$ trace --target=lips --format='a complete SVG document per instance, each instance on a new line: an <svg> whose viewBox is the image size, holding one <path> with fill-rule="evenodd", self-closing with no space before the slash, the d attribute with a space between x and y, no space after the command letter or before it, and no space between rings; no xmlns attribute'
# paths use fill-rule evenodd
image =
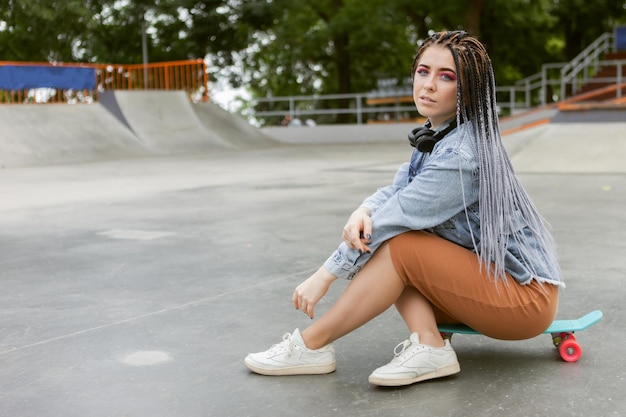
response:
<svg viewBox="0 0 626 417"><path fill-rule="evenodd" d="M434 106L438 102L427 96L420 96L419 101L419 103L420 105L429 107Z"/></svg>

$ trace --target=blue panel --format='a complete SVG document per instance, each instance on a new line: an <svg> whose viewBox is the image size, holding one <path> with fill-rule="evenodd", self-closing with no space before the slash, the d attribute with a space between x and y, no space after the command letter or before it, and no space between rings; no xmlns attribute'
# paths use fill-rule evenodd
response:
<svg viewBox="0 0 626 417"><path fill-rule="evenodd" d="M620 26L615 29L615 35L616 51L619 52L626 52L626 26Z"/></svg>
<svg viewBox="0 0 626 417"><path fill-rule="evenodd" d="M95 90L96 86L95 68L64 67L44 66L18 66L8 65L6 66L0 66L0 89L7 90L21 90L35 88L53 88L65 90Z"/></svg>

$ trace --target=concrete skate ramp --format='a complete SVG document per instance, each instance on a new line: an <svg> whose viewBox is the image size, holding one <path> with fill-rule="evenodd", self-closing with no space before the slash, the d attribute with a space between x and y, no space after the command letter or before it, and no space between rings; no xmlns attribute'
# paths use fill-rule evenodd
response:
<svg viewBox="0 0 626 417"><path fill-rule="evenodd" d="M105 96L103 104L114 114L121 114L120 122L127 124L147 149L158 154L176 154L203 151L219 148L240 148L244 146L268 146L276 143L240 118L223 110L216 105L207 103L192 104L184 91L114 91Z"/></svg>
<svg viewBox="0 0 626 417"><path fill-rule="evenodd" d="M225 148L230 147L228 143L217 137L207 130L196 115L185 92L181 91L117 91L107 93L103 104L114 114L124 116L119 121L127 124L141 142L148 150L157 154L174 154L185 153L213 148Z"/></svg>
<svg viewBox="0 0 626 417"><path fill-rule="evenodd" d="M79 105L52 105L8 105L0 106L0 167L7 167L68 164L97 160L133 157L147 155L146 150L141 146L136 137L130 130L121 124L101 104Z"/></svg>
<svg viewBox="0 0 626 417"><path fill-rule="evenodd" d="M507 135L503 139L511 158L516 171L520 173L561 173L565 174L582 173L603 173L607 174L626 173L626 122L617 122L613 123L551 123Z"/></svg>
<svg viewBox="0 0 626 417"><path fill-rule="evenodd" d="M280 144L246 122L241 116L232 114L211 103L192 104L183 91L132 91L128 92L103 92L99 103L74 105L57 104L37 105L0 105L0 167L41 166L89 162L103 160L159 155L207 152L218 150L269 147Z"/></svg>
<svg viewBox="0 0 626 417"><path fill-rule="evenodd" d="M262 132L262 130L249 124L247 120L239 115L231 113L221 108L218 104L210 103L198 103L192 104L192 107L203 126L210 131L217 138L233 147L238 149L249 148L262 148L274 146L280 143Z"/></svg>

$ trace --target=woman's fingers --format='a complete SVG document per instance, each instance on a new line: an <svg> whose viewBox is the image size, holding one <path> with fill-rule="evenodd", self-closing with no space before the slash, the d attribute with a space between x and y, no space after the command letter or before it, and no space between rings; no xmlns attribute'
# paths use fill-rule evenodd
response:
<svg viewBox="0 0 626 417"><path fill-rule="evenodd" d="M344 241L350 248L358 250L362 252L369 252L370 250L367 245L371 242L371 234L360 231L354 236L351 235L347 237L344 237Z"/></svg>
<svg viewBox="0 0 626 417"><path fill-rule="evenodd" d="M297 295L297 291L294 291L293 295L292 296L292 301L295 309L299 309L300 307L300 303Z"/></svg>
<svg viewBox="0 0 626 417"><path fill-rule="evenodd" d="M315 302L310 302L307 297L303 294L303 290L301 289L302 285L301 285L296 288L292 297L292 300L295 308L300 310L312 319L314 316L314 310Z"/></svg>
<svg viewBox="0 0 626 417"><path fill-rule="evenodd" d="M336 278L335 276L330 273L323 267L306 280L296 287L292 299L295 308L301 310L311 318L314 318L314 309L317 303L326 293L330 285Z"/></svg>
<svg viewBox="0 0 626 417"><path fill-rule="evenodd" d="M364 252L369 252L370 250L367 245L371 242L372 228L372 222L368 211L361 209L357 209L350 217L343 229L342 234L342 240L346 243L348 247Z"/></svg>

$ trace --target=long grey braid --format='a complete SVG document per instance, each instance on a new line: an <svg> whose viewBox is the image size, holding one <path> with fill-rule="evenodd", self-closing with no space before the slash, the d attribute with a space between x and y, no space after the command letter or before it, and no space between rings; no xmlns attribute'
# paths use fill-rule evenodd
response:
<svg viewBox="0 0 626 417"><path fill-rule="evenodd" d="M460 135L464 128L467 135L475 138L474 144L480 170L479 185L480 236L479 241L472 235L473 244L481 263L498 281L505 278L505 261L508 239L512 237L520 249L522 262L536 279L557 277L543 277L532 265L538 265L538 269L560 275L554 241L546 223L535 207L516 176L511 162L501 140L496 103L495 76L488 53L480 41L463 31L447 31L433 34L422 43L414 60L412 72L414 76L419 59L426 48L435 45L448 48L453 56L457 73L457 121ZM533 245L526 234L519 230L520 220L527 225L538 245Z"/></svg>

